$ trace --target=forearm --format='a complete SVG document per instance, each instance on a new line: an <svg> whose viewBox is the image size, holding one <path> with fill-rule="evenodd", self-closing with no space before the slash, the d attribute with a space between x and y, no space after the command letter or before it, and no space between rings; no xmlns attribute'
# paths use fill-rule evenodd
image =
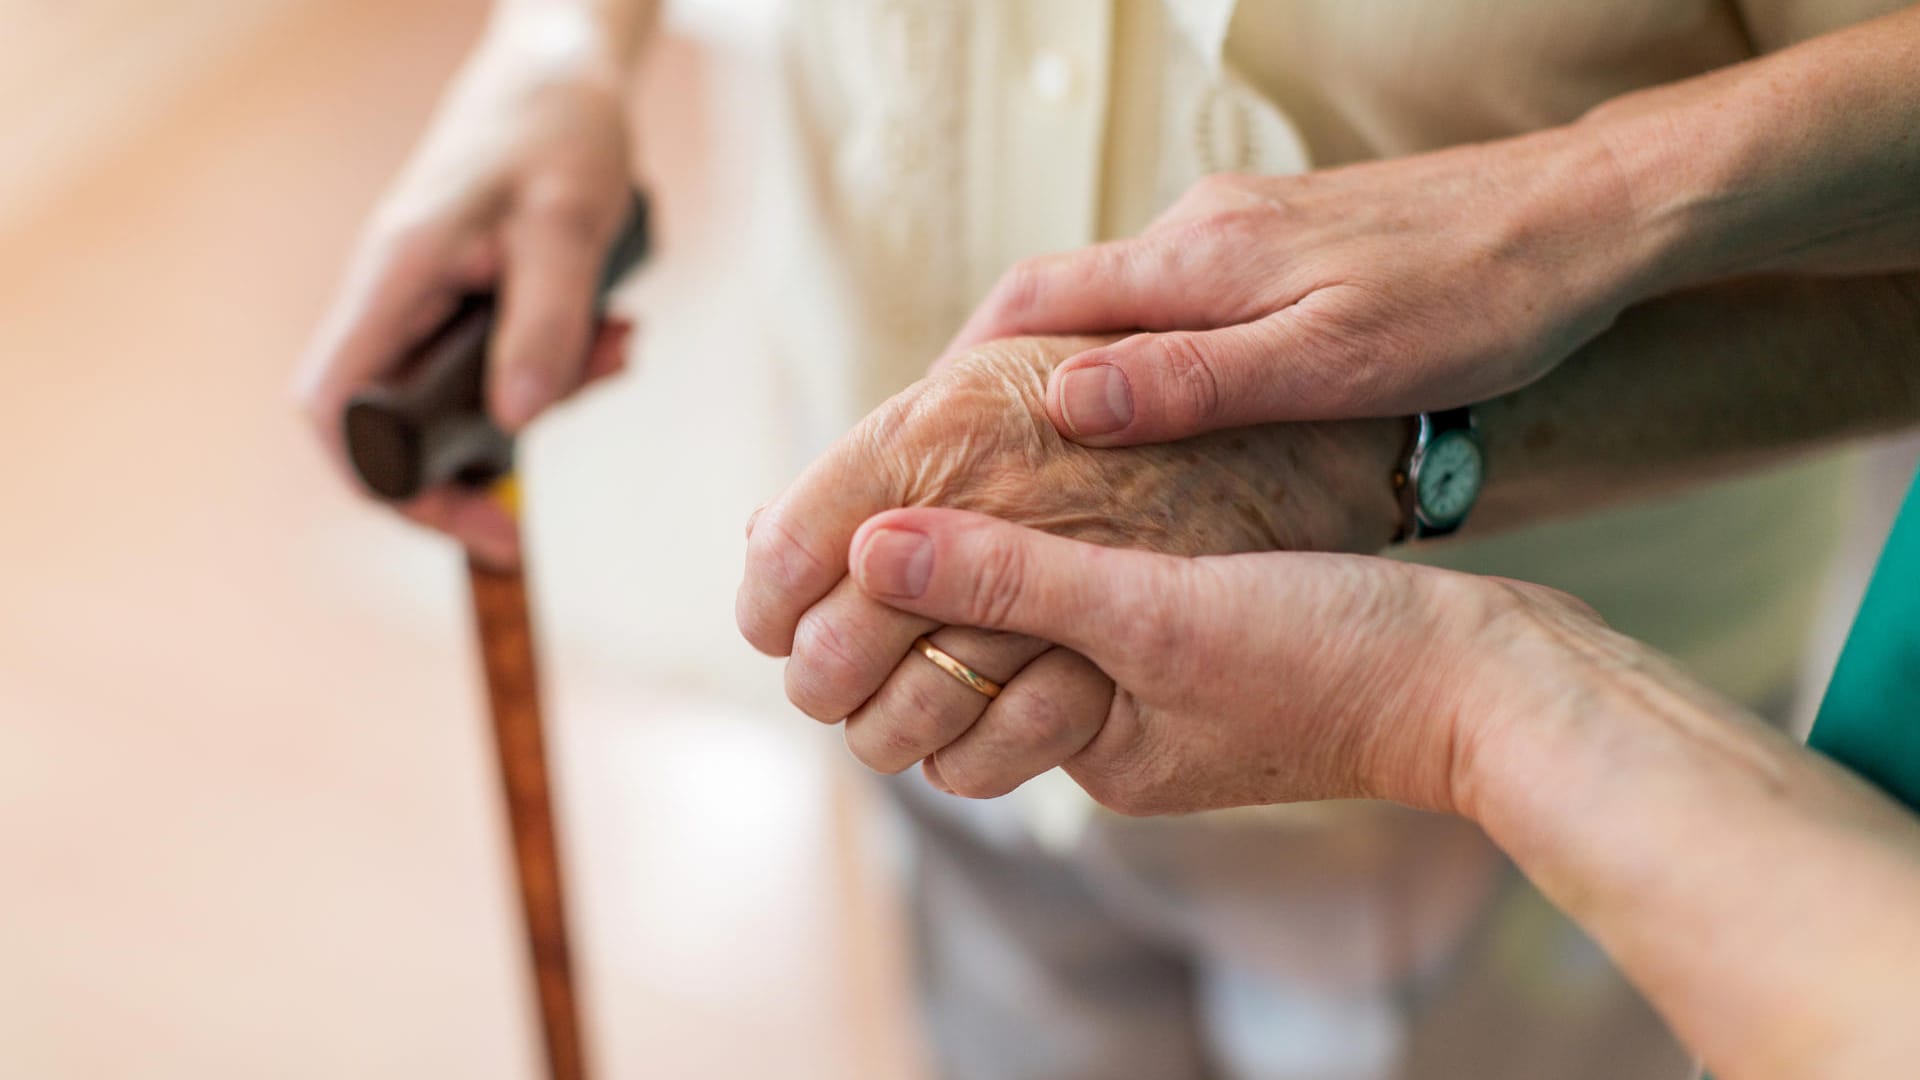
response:
<svg viewBox="0 0 1920 1080"><path fill-rule="evenodd" d="M1490 483L1468 528L1481 532L1663 492L1746 470L1832 442L1920 423L1920 275L1852 279L1786 278L1737 281L1650 302L1630 310L1609 330L1539 383L1481 406L1481 423L1488 446Z"/></svg>
<svg viewBox="0 0 1920 1080"><path fill-rule="evenodd" d="M1523 708L1494 704L1463 770L1455 798L1543 891L1592 933L1722 1080L1780 1077L1897 1075L1911 1064L1920 1036L1907 1020L1920 974L1920 824L1855 778L1705 693L1644 648L1601 629L1574 629L1541 644L1514 677L1538 688Z"/></svg>
<svg viewBox="0 0 1920 1080"><path fill-rule="evenodd" d="M1623 226L1659 239L1641 270L1643 296L1756 272L1868 273L1920 268L1920 189L1912 180L1920 166L1920 9L1911 9L1816 38L1788 50L1697 78L1621 97L1599 108L1571 129L1604 144L1623 179L1634 221Z"/></svg>
<svg viewBox="0 0 1920 1080"><path fill-rule="evenodd" d="M1920 192L1910 179L1920 171L1920 8L1834 33L1751 63L1616 99L1554 135L1579 168L1543 172L1552 182L1514 205L1523 222L1601 217L1587 232L1604 240L1591 255L1593 287L1616 296L1648 296L1541 382L1482 406L1491 481L1470 527L1483 532L1660 493L1740 472L1829 443L1920 423L1920 279ZM1579 177L1618 168L1614 197L1595 200Z"/></svg>

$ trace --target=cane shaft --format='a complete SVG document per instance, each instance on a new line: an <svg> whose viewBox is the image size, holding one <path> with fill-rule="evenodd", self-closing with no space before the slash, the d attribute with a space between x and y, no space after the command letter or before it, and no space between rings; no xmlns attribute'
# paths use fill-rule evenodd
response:
<svg viewBox="0 0 1920 1080"><path fill-rule="evenodd" d="M565 922L559 858L539 705L535 658L524 576L519 572L498 572L469 561L470 578L527 935L551 1080L583 1080L586 1073ZM379 379L360 389L347 404L340 421L348 460L369 491L399 503L447 483L473 489L492 487L494 497L507 504L516 501L511 472L515 440L496 425L486 408L486 357L494 322L495 298L485 293L465 297L453 314ZM650 246L648 201L636 190L626 222L608 252L594 301L597 316L616 282L645 257Z"/></svg>
<svg viewBox="0 0 1920 1080"><path fill-rule="evenodd" d="M541 718L534 644L524 572L493 570L469 560L469 576L509 822L525 930L534 974L550 1080L584 1080L586 1073L568 937L550 779Z"/></svg>

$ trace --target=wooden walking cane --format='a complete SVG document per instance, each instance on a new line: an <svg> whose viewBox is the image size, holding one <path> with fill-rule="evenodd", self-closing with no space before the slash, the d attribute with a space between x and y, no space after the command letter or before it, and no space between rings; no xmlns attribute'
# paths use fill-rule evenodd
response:
<svg viewBox="0 0 1920 1080"><path fill-rule="evenodd" d="M540 708L535 649L524 569L496 570L468 558L469 579L548 1067L550 1080L586 1080L585 1057L565 921L562 879ZM445 482L489 489L518 522L518 488L513 475L514 443L487 417L483 365L495 314L491 296L471 296L381 384L368 388L350 400L344 418L348 455L364 484L381 497L400 502ZM612 285L645 256L649 245L647 205L637 192L626 225L614 245L598 290L601 303Z"/></svg>

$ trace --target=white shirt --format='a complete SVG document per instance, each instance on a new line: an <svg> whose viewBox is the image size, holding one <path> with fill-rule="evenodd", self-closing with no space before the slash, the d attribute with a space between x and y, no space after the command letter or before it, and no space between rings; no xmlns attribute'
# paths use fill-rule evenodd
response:
<svg viewBox="0 0 1920 1080"><path fill-rule="evenodd" d="M1621 92L1691 76L1902 5L1894 0L1424 0L851 0L798 0L787 32L801 151L827 250L808 249L809 271L835 279L856 358L849 402L856 415L913 380L1004 270L1022 258L1136 232L1199 177L1218 171L1283 173L1497 137L1565 122ZM1580 522L1418 554L1420 560L1538 580L1580 594L1622 629L1671 652L1721 690L1755 703L1786 691L1831 543L1843 488L1832 467L1814 464Z"/></svg>

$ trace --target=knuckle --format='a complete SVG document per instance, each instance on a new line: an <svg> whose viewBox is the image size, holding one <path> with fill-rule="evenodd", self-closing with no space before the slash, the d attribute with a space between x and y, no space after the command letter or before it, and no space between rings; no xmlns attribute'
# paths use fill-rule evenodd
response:
<svg viewBox="0 0 1920 1080"><path fill-rule="evenodd" d="M963 770L960 779L956 780L943 774L955 794L968 799L983 800L999 798L1010 793L1019 786L1018 782L1002 777L992 778L980 777L969 774Z"/></svg>
<svg viewBox="0 0 1920 1080"><path fill-rule="evenodd" d="M795 626L794 657L816 667L827 668L850 666L852 660L840 631L830 618L811 611L802 616Z"/></svg>
<svg viewBox="0 0 1920 1080"><path fill-rule="evenodd" d="M1131 667L1151 671L1176 656L1191 644L1183 618L1194 609L1175 580L1148 580L1129 598L1121 618L1115 621L1113 632L1115 650Z"/></svg>
<svg viewBox="0 0 1920 1080"><path fill-rule="evenodd" d="M865 710L846 728L847 745L857 759L874 771L889 774L897 773L937 751L944 745L943 726L937 709L919 707L903 702L897 707L883 707Z"/></svg>
<svg viewBox="0 0 1920 1080"><path fill-rule="evenodd" d="M783 638L776 616L770 610L761 590L756 588L750 566L748 578L735 593L735 617L737 628L753 648L767 656L782 657L790 654L791 638Z"/></svg>
<svg viewBox="0 0 1920 1080"><path fill-rule="evenodd" d="M573 186L548 184L533 187L522 196L517 205L518 215L533 226L554 232L581 243L596 243L608 229L610 220L602 201Z"/></svg>
<svg viewBox="0 0 1920 1080"><path fill-rule="evenodd" d="M1378 313L1387 309L1371 286L1349 284L1325 290L1327 299L1309 319L1299 324L1296 343L1300 355L1311 361L1295 367L1293 375L1305 393L1336 402L1377 402L1395 397L1411 372L1422 370L1425 359L1421 342L1432 339L1415 317L1385 319Z"/></svg>
<svg viewBox="0 0 1920 1080"><path fill-rule="evenodd" d="M1209 219L1219 223L1243 226L1251 222L1264 221L1285 210L1285 201L1272 193L1272 186L1288 182L1283 178L1254 176L1238 173L1216 173L1202 178L1193 185L1196 201L1208 214Z"/></svg>
<svg viewBox="0 0 1920 1080"><path fill-rule="evenodd" d="M858 666L858 661L843 635L830 619L809 613L802 617L796 627L788 671L789 695L795 705L817 718L838 720L850 710L843 700L844 689Z"/></svg>
<svg viewBox="0 0 1920 1080"><path fill-rule="evenodd" d="M905 712L900 714L886 717L878 730L875 754L886 764L888 772L896 772L934 752L942 746L937 712Z"/></svg>
<svg viewBox="0 0 1920 1080"><path fill-rule="evenodd" d="M970 754L958 753L945 753L938 756L938 765L942 779L956 796L971 799L987 799L996 798L1012 790L1014 786L994 777L980 767Z"/></svg>
<svg viewBox="0 0 1920 1080"><path fill-rule="evenodd" d="M810 552L781 518L767 513L757 523L748 544L748 565L769 575L778 589L793 589L799 587L808 575L819 571L824 563Z"/></svg>
<svg viewBox="0 0 1920 1080"><path fill-rule="evenodd" d="M1019 550L1006 544L993 544L982 554L976 567L965 609L972 625L991 629L1003 629L1016 609L1023 585L1024 567Z"/></svg>
<svg viewBox="0 0 1920 1080"><path fill-rule="evenodd" d="M1172 418L1178 423L1193 423L1206 420L1218 414L1221 394L1218 378L1211 358L1196 336L1182 333L1166 335L1160 341L1162 353L1161 373L1168 392L1167 401Z"/></svg>
<svg viewBox="0 0 1920 1080"><path fill-rule="evenodd" d="M1052 697L1032 696L1022 698L1002 721L1010 739L1022 748L1039 750L1057 748L1065 743L1074 730L1073 717L1065 701Z"/></svg>
<svg viewBox="0 0 1920 1080"><path fill-rule="evenodd" d="M1246 183L1246 178L1238 174L1226 172L1208 174L1193 183L1193 190L1195 194L1210 201L1225 199L1237 200Z"/></svg>
<svg viewBox="0 0 1920 1080"><path fill-rule="evenodd" d="M788 700L799 711L811 718L825 724L839 723L845 717L845 713L832 708L826 697L821 691L814 672L801 662L797 660L790 660L785 670L785 689Z"/></svg>
<svg viewBox="0 0 1920 1080"><path fill-rule="evenodd" d="M1038 259L1027 259L1016 264L1004 274L995 289L992 309L1000 318L1002 322L1017 321L1022 317L1040 308L1043 302L1047 275L1043 263Z"/></svg>
<svg viewBox="0 0 1920 1080"><path fill-rule="evenodd" d="M1233 174L1217 173L1204 176L1193 182L1175 205L1175 212L1185 217L1201 220L1225 208L1236 205L1242 201L1238 193L1238 185Z"/></svg>
<svg viewBox="0 0 1920 1080"><path fill-rule="evenodd" d="M979 713L946 692L940 673L908 668L907 678L888 678L871 695L866 681L869 658L838 628L821 619L807 618L796 633L788 696L808 715L829 722L848 717L847 742L862 763L880 772L897 772L937 751L970 726Z"/></svg>
<svg viewBox="0 0 1920 1080"><path fill-rule="evenodd" d="M569 341L570 328L566 321L547 311L517 313L517 317L502 320L498 334L498 361L502 366L517 369L539 369L556 373L564 371L576 357Z"/></svg>
<svg viewBox="0 0 1920 1080"><path fill-rule="evenodd" d="M1099 805L1122 816L1139 817L1161 814L1179 808L1171 796L1174 786L1189 769L1177 743L1157 735L1152 727L1135 723L1116 733L1111 723L1086 747L1063 764L1067 772Z"/></svg>
<svg viewBox="0 0 1920 1080"><path fill-rule="evenodd" d="M1204 217L1193 222L1189 231L1188 251L1215 252L1233 239L1242 222L1243 211L1236 209L1216 209Z"/></svg>
<svg viewBox="0 0 1920 1080"><path fill-rule="evenodd" d="M409 218L376 225L374 233L364 253L371 262L388 267L401 277L417 277L435 273L441 268L450 239L449 228L441 222L427 219Z"/></svg>
<svg viewBox="0 0 1920 1080"><path fill-rule="evenodd" d="M928 669L928 674L915 670L916 677L902 680L897 689L897 699L886 702L886 711L896 715L919 718L931 721L944 717L953 707L952 702L936 692L932 677L947 678L943 673L934 672L924 662L921 666ZM936 723L929 725L937 729L944 729L944 724ZM922 745L917 739L913 745Z"/></svg>
<svg viewBox="0 0 1920 1080"><path fill-rule="evenodd" d="M1217 210L1185 221L1174 227L1166 237L1165 251L1168 258L1178 265L1189 265L1213 252L1225 237L1229 228Z"/></svg>
<svg viewBox="0 0 1920 1080"><path fill-rule="evenodd" d="M873 737L870 727L871 721L858 724L848 724L844 730L844 740L850 755L864 767L876 773L891 775L900 771L902 766L890 766L883 754L884 744Z"/></svg>

